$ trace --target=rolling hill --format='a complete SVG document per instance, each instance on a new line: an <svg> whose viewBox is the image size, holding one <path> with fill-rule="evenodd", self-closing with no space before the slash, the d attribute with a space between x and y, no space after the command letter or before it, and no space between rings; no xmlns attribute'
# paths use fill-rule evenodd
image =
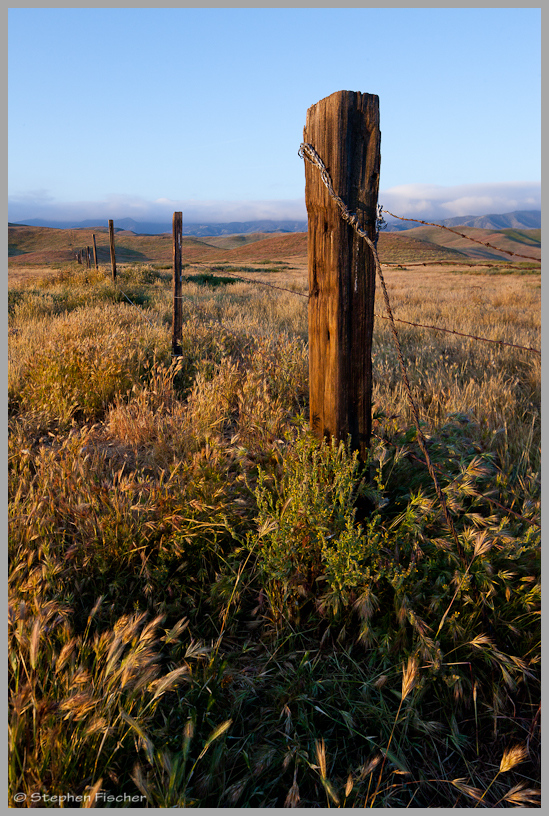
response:
<svg viewBox="0 0 549 816"><path fill-rule="evenodd" d="M494 214L479 216L464 216L446 219L440 222L442 225L450 227L466 226L483 229L492 229L503 230L507 228L526 229L541 229L541 211L537 210L530 211L516 211L504 214Z"/></svg>
<svg viewBox="0 0 549 816"><path fill-rule="evenodd" d="M416 239L460 252L472 259L483 260L499 260L512 258L507 253L499 250L504 250L530 256L535 260L541 260L541 229L515 230L511 229L495 230L460 226L455 228L461 235L437 227L421 226L396 233L400 236ZM497 249L488 248L472 242L462 235L489 244ZM517 257L516 261L522 260Z"/></svg>
<svg viewBox="0 0 549 816"><path fill-rule="evenodd" d="M510 260L510 256L497 250L510 250L537 259L541 258L541 237L539 229L506 229L498 231L464 227L459 230L479 241L486 241L498 249L482 247L446 230L423 226L403 231L381 232L378 245L381 262L398 263L455 261ZM254 232L254 233L204 237L184 236L182 248L183 262L222 262L305 259L307 254L307 232L277 233ZM93 233L96 237L99 264L110 264L109 236L107 228L63 229L17 225L8 225L8 253L10 266L57 264L74 260L78 251L93 244ZM172 234L148 235L137 235L132 231L118 230L115 237L116 257L119 263L142 262L170 263L172 259Z"/></svg>
<svg viewBox="0 0 549 816"><path fill-rule="evenodd" d="M182 247L183 262L254 261L307 258L307 234L302 232L281 234L253 233L248 235L216 236L201 239L187 236L183 238ZM109 236L105 228L94 230L60 230L41 227L13 226L9 226L9 265L33 265L49 263L59 263L74 260L78 250L93 245L92 236L95 232L99 263L110 264ZM380 236L379 244L380 258L392 258L397 262L417 259L425 261L458 260L465 257L461 252L414 237L408 237L399 233L387 233ZM132 232L118 231L115 237L116 257L118 262L172 262L172 236L168 234L158 235L136 235Z"/></svg>

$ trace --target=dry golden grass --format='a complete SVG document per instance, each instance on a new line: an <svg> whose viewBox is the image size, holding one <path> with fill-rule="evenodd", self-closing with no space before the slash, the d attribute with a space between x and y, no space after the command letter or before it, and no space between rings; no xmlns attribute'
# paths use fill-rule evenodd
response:
<svg viewBox="0 0 549 816"><path fill-rule="evenodd" d="M539 444L540 422L539 412L541 379L540 355L533 352L451 334L396 323L403 346L409 374L423 418L428 422L439 422L451 413L464 413L481 425L484 433L499 434L498 445L500 452L518 456L529 442L533 427L535 445ZM440 327L475 336L536 349L541 349L541 309L539 276L461 274L457 271L386 270L385 276L394 316L398 320ZM374 346L374 363L377 369L374 388L375 403L396 414L411 417L400 382L401 375L386 320L377 320ZM375 310L382 315L383 311L381 301Z"/></svg>
<svg viewBox="0 0 549 816"><path fill-rule="evenodd" d="M24 285L34 280L53 278L58 274L59 269L49 264L30 266L19 266L9 265L8 270L8 285Z"/></svg>
<svg viewBox="0 0 549 816"><path fill-rule="evenodd" d="M374 338L375 416L369 478L362 478L345 447L319 446L307 433L307 303L305 262L286 257L286 266L247 262L240 275L293 290L282 291L242 281L215 287L184 282L182 356L172 361L170 271L145 267L122 268L118 285L83 269L12 285L9 292L10 700L10 792L84 793L99 806L104 790L140 792L150 807L462 806L536 806L538 801L539 505L540 365L536 354L396 323L427 439L468 561L466 570L459 564L415 442L410 413L387 320L377 319ZM395 317L524 345L540 346L540 275L487 274L443 267L384 268ZM368 503L363 520L356 519L357 495ZM183 270L190 277L209 267L199 264Z"/></svg>

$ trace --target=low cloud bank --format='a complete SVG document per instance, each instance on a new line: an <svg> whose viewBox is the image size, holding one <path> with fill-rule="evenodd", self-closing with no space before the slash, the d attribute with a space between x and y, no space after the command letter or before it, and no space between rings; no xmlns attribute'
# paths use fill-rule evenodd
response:
<svg viewBox="0 0 549 816"><path fill-rule="evenodd" d="M14 196L8 199L8 220L14 222L36 219L64 222L69 220L77 222L92 219L112 219L131 218L137 221L158 222L171 221L174 212L182 211L185 223L223 223L235 221L246 221L270 219L275 220L306 220L307 216L304 202L299 200L267 201L242 201L238 202L174 200L163 198L152 201L133 196L121 195L113 195L106 197L103 201L91 202L56 202L45 193L40 192L18 197Z"/></svg>
<svg viewBox="0 0 549 816"><path fill-rule="evenodd" d="M399 216L417 218L425 220L435 220L472 215L476 216L494 214L500 214L523 210L541 210L541 183L512 182L510 183L470 184L447 187L431 185L413 184L396 186L380 192L379 201L385 209Z"/></svg>
<svg viewBox="0 0 549 816"><path fill-rule="evenodd" d="M110 195L101 201L58 202L46 191L40 190L8 198L8 218L11 223L34 219L43 219L51 221L75 221L132 218L137 221L164 222L171 219L174 211L182 211L185 223L221 223L269 219L276 220L307 220L304 200L244 201L239 202L178 200L163 198L152 201L132 195ZM379 192L379 201L385 209L398 215L427 220L439 220L459 216L497 214L521 210L541 210L541 184L533 182L510 182L503 183L444 186L413 184L396 186Z"/></svg>

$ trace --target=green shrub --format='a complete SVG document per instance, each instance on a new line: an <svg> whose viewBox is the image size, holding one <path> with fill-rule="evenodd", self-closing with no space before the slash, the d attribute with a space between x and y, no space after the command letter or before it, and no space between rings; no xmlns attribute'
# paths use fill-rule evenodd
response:
<svg viewBox="0 0 549 816"><path fill-rule="evenodd" d="M360 565L352 560L360 548L361 533L354 523L354 505L357 493L356 480L358 465L356 456L350 456L344 445L319 443L307 432L286 448L281 467L280 481L271 488L266 472L260 471L256 495L258 509L257 534L250 538L249 545L257 549L259 569L274 620L278 622L298 623L304 605L319 597L321 588L327 584L339 596L352 590L360 576Z"/></svg>
<svg viewBox="0 0 549 816"><path fill-rule="evenodd" d="M258 510L257 531L248 542L257 554L260 573L273 620L281 627L297 625L311 608L331 625L344 626L364 648L375 650L380 668L404 662L411 656L428 665L433 679L452 677L460 696L471 693L472 676L486 697L491 697L493 672L498 671L506 688L515 689L529 677L535 678L539 659L540 547L538 527L527 523L513 525L471 507L471 499L487 490L488 477L497 478L493 468L477 456L462 464L459 474L444 487L457 520L460 541L468 564L462 566L451 536L440 531L444 521L432 490L419 487L400 497L401 511L397 514L383 509L392 506L385 483L389 456L385 448L378 449L377 473L373 484L361 478L356 459L342 445L319 443L306 434L286 449L278 478L271 479L262 471L256 491ZM362 493L376 508L360 524L356 518L356 500ZM400 483L399 462L408 463L402 450L391 464L393 482ZM464 672L454 666L468 666Z"/></svg>

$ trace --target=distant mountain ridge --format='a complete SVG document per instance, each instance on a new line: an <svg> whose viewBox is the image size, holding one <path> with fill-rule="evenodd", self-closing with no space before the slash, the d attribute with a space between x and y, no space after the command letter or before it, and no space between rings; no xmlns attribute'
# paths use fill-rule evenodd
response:
<svg viewBox="0 0 549 816"><path fill-rule="evenodd" d="M290 233L307 231L307 221L293 220L261 220L245 222L205 223L192 223L186 224L183 213L183 234L197 236L217 236L237 234L264 233ZM131 218L113 219L115 231L125 230L144 235L156 235L172 232L172 222L147 222L137 221ZM21 225L62 229L77 229L108 228L108 220L100 219L90 219L78 222L64 221L51 221L44 219L30 219L23 222L14 222L17 227Z"/></svg>
<svg viewBox="0 0 549 816"><path fill-rule="evenodd" d="M516 211L510 213L499 215L495 214L482 216L470 216L447 219L441 222L444 226L468 226L483 229L537 229L541 228L541 211Z"/></svg>
<svg viewBox="0 0 549 816"><path fill-rule="evenodd" d="M262 220L242 222L212 223L186 223L183 212L183 234L202 237L257 233L291 233L307 231L307 221L295 220ZM521 229L541 229L541 210L526 211L522 210L503 214L455 217L431 222L449 227L465 226L478 228L499 230L508 228ZM137 221L131 218L114 219L115 231L129 231L141 235L155 235L172 232L172 222L153 222ZM100 219L75 222L67 221L59 222L42 219L31 219L23 222L16 222L16 225L23 225L62 229L77 229L108 228L108 220ZM413 227L414 221L400 221L387 219L386 232L407 230Z"/></svg>

